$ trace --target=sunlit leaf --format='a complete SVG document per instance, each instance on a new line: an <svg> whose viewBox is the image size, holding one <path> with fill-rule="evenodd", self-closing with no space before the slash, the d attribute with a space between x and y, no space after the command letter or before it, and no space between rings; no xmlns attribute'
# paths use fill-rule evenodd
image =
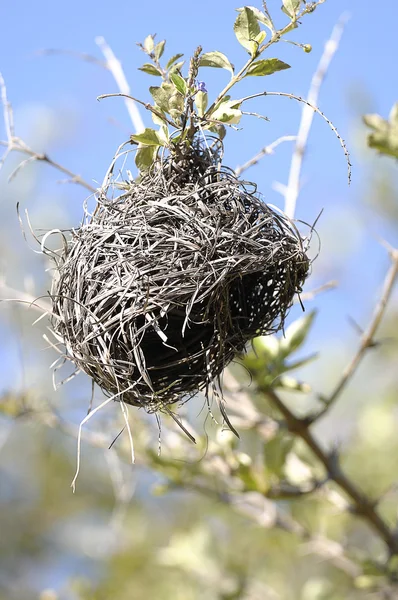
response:
<svg viewBox="0 0 398 600"><path fill-rule="evenodd" d="M286 329L284 337L280 341L280 345L283 356L287 356L299 348L304 342L308 334L314 320L317 311L312 311L312 312L296 320Z"/></svg>
<svg viewBox="0 0 398 600"><path fill-rule="evenodd" d="M267 15L257 8L253 6L247 6L245 8L249 8L253 13L257 20L262 23L266 26L272 31L274 30L273 24ZM238 12L242 12L244 9L244 7L243 7L236 9Z"/></svg>
<svg viewBox="0 0 398 600"><path fill-rule="evenodd" d="M182 62L178 62L173 65L172 66L169 70L170 75L171 73L180 71L185 62L186 61L180 61Z"/></svg>
<svg viewBox="0 0 398 600"><path fill-rule="evenodd" d="M218 136L220 140L224 139L226 135L226 130L225 126L220 123L216 123L206 127L208 130L214 133Z"/></svg>
<svg viewBox="0 0 398 600"><path fill-rule="evenodd" d="M284 432L279 432L270 440L264 445L264 458L266 465L268 471L280 478L284 475L284 470L288 454L291 452L295 441L293 437L288 435Z"/></svg>
<svg viewBox="0 0 398 600"><path fill-rule="evenodd" d="M198 114L200 117L203 116L206 110L208 103L208 94L205 92L200 91L196 93L195 98L195 106L196 104Z"/></svg>
<svg viewBox="0 0 398 600"><path fill-rule="evenodd" d="M245 75L246 76L263 76L272 74L272 73L290 68L290 65L276 58L270 58L268 59L258 60L250 65Z"/></svg>
<svg viewBox="0 0 398 600"><path fill-rule="evenodd" d="M301 0L282 0L283 4L282 8L283 12L293 20L295 20L297 13L301 3Z"/></svg>
<svg viewBox="0 0 398 600"><path fill-rule="evenodd" d="M178 92L177 92L171 96L169 100L169 109L170 115L174 118L178 118L184 111L184 96Z"/></svg>
<svg viewBox="0 0 398 600"><path fill-rule="evenodd" d="M218 121L227 123L232 124L238 124L242 116L242 112L239 108L242 101L236 100L227 100L227 101L220 103L218 107L211 113L210 118Z"/></svg>
<svg viewBox="0 0 398 600"><path fill-rule="evenodd" d="M199 66L204 67L224 68L229 71L233 76L234 68L227 57L223 53L216 51L212 52L209 52L202 55L199 60Z"/></svg>
<svg viewBox="0 0 398 600"><path fill-rule="evenodd" d="M145 49L148 53L151 53L153 51L154 47L154 39L153 35L148 35L145 39L143 45Z"/></svg>
<svg viewBox="0 0 398 600"><path fill-rule="evenodd" d="M165 122L166 116L164 116L163 120L161 117L156 114L152 112L151 111L151 116L154 123L161 126L165 124ZM160 108L159 106L155 105L153 108L160 114L164 114Z"/></svg>
<svg viewBox="0 0 398 600"><path fill-rule="evenodd" d="M161 58L164 52L166 42L164 39L157 44L156 45L154 49L154 54L157 61Z"/></svg>
<svg viewBox="0 0 398 600"><path fill-rule="evenodd" d="M157 131L147 128L141 133L135 134L131 136L132 139L140 144L148 146L158 146L162 144L162 141L159 136Z"/></svg>
<svg viewBox="0 0 398 600"><path fill-rule="evenodd" d="M172 65L180 58L184 55L180 53L172 56L168 61L166 65L166 70L169 70Z"/></svg>
<svg viewBox="0 0 398 600"><path fill-rule="evenodd" d="M150 146L146 145L138 148L135 157L135 163L137 167L141 172L149 169L155 160L158 152L159 146Z"/></svg>
<svg viewBox="0 0 398 600"><path fill-rule="evenodd" d="M178 91L184 96L186 95L187 89L187 85L184 79L177 73L171 73L170 75L170 79Z"/></svg>
<svg viewBox="0 0 398 600"><path fill-rule="evenodd" d="M238 15L234 25L234 31L238 41L242 46L246 48L252 56L255 56L258 49L258 43L255 41L260 32L260 28L256 17L252 10L245 6Z"/></svg>
<svg viewBox="0 0 398 600"><path fill-rule="evenodd" d="M160 140L162 141L162 145L167 145L169 141L169 131L167 125L168 124L162 124L158 131L158 135Z"/></svg>
<svg viewBox="0 0 398 600"><path fill-rule="evenodd" d="M154 65L150 63L146 63L140 67L139 66L139 70L151 75L158 76L162 76L162 74L160 70Z"/></svg>
<svg viewBox="0 0 398 600"><path fill-rule="evenodd" d="M364 123L374 131L368 136L368 145L383 154L398 158L398 103L396 103L392 109L389 116L389 120L383 119L379 114L368 114L363 117Z"/></svg>
<svg viewBox="0 0 398 600"><path fill-rule="evenodd" d="M311 392L311 386L307 383L299 381L294 378L284 375L276 380L276 387L278 387L286 390L299 392L303 393L307 393L307 394Z"/></svg>
<svg viewBox="0 0 398 600"><path fill-rule="evenodd" d="M149 90L156 104L160 107L163 112L169 112L169 105L170 97L175 93L175 88L172 84L164 83L159 87L150 86Z"/></svg>

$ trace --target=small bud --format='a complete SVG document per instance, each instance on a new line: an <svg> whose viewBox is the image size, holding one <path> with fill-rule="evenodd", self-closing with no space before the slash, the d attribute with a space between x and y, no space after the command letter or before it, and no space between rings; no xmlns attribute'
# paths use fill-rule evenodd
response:
<svg viewBox="0 0 398 600"><path fill-rule="evenodd" d="M312 50L312 45L308 44L305 44L301 47L303 47L303 49L306 53L310 53Z"/></svg>

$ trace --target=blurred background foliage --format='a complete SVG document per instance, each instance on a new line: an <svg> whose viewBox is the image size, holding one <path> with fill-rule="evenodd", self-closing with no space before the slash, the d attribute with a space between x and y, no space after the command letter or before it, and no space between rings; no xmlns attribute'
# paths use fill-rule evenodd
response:
<svg viewBox="0 0 398 600"><path fill-rule="evenodd" d="M322 408L321 396L330 395L372 314L389 261L381 237L394 245L398 235L396 108L377 116L380 107L368 79L346 78L344 41L326 82L327 103L342 105L343 132L353 156L354 187L346 191L343 177L328 195L343 166L328 154L334 141L323 132L320 159L313 141L307 150L304 190L299 200L298 216L314 220L320 208L326 209L317 227L323 245L305 292L334 279L340 286L307 300L304 318L299 303L293 307L285 335L258 340L241 365L235 363L224 377L228 412L241 440L218 424L200 395L180 409L184 422L197 441L196 445L163 416L160 435L155 418L135 409L130 411L137 463L131 467L129 441L125 433L108 449L124 424L116 407L110 405L87 425L83 438L82 467L75 496L69 486L75 470L77 426L86 412L91 394L91 383L82 375L54 393L49 366L54 358L42 336L48 332L45 320L30 326L39 313L11 303L1 305L0 494L0 600L138 600L146 598L186 600L322 600L398 598L396 557L390 558L382 537L352 510L349 499L300 437L288 431L285 421L265 393L270 383L293 413L304 416ZM320 447L334 450L347 477L378 503L376 508L393 531L397 520L398 449L397 296L394 292L374 345L368 350L363 365L329 412L311 427ZM38 151L47 151L90 180L100 176L128 126L98 116L97 125L111 130L97 164L94 157L103 135L96 136L90 111L97 93L106 92L109 80L91 75L92 93L83 83L81 105L72 65L52 87L49 80L57 67L53 61L37 67L35 84L47 92L30 103L30 92L18 70L26 57L15 59L16 75L22 82L17 93L7 79L19 134ZM11 154L1 172L1 274L6 285L38 297L48 289L47 260L28 246L21 235L15 205L27 208L35 231L78 224L85 191L69 184L59 185L59 175L40 164L29 164L10 184L7 179L21 158ZM327 3L309 18L304 32L318 56L337 17L348 2ZM250 175L267 192L276 178L287 171L291 150L285 149L276 157L266 155ZM227 156L240 165L263 145L249 127L247 138ZM355 5L345 37L350 38L350 26L360 56L361 48L354 25L359 21L362 33L371 30L371 16ZM275 136L296 133L299 110L291 117L289 103L278 108L286 121ZM314 62L291 87L285 74L274 84L304 94ZM141 40L151 17L149 7L140 7L133 36ZM178 30L179 2L160 33L170 37ZM31 52L55 41L37 33L29 38L25 51ZM389 47L388 34L374 50L376 62ZM382 107L397 100L378 87ZM233 2L218 9L233 23ZM157 1L154 21L166 19L166 11ZM104 15L93 24L106 32L111 26ZM217 34L202 32L209 44L219 47ZM67 75L73 88L62 97L62 81ZM13 62L12 50L1 55L1 63ZM74 51L82 50L78 34L71 39ZM89 67L74 63L81 79ZM130 33L125 62L133 55ZM46 6L41 1L36 12L44 17ZM60 18L59 13L49 13L50 25ZM11 8L5 19L10 25L15 17ZM321 161L313 174L310 161ZM87 6L82 23L91 19ZM297 68L308 59L303 53ZM102 401L96 389L95 403Z"/></svg>

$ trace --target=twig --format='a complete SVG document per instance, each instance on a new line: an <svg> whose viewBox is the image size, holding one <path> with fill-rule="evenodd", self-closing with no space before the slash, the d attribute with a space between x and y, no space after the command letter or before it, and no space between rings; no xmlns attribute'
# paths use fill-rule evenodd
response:
<svg viewBox="0 0 398 600"><path fill-rule="evenodd" d="M373 340L384 314L396 280L398 275L398 250L392 248L389 253L391 260L391 264L384 281L381 297L375 308L372 318L367 328L362 335L359 347L350 362L344 370L340 379L333 391L328 398L321 398L324 403L324 408L313 417L313 421L317 420L325 415L339 396L343 391L355 373L367 350L375 344Z"/></svg>
<svg viewBox="0 0 398 600"><path fill-rule="evenodd" d="M388 548L390 555L398 555L398 537L379 514L376 509L376 503L371 500L353 483L348 478L342 470L339 464L338 458L336 453L323 450L313 435L310 430L311 420L298 418L284 403L276 393L269 387L263 388L259 388L271 401L283 416L290 432L301 438L317 457L324 466L330 479L336 483L347 495L353 503L356 514L364 519L380 536L384 541Z"/></svg>
<svg viewBox="0 0 398 600"><path fill-rule="evenodd" d="M96 189L84 180L81 176L74 173L65 167L53 160L46 154L41 154L34 151L21 139L15 136L12 107L7 97L6 85L0 72L0 81L1 99L3 107L3 114L7 141L0 141L0 145L7 147L0 161L0 167L4 164L5 160L12 151L20 152L30 157L27 161L23 161L11 175L10 178L14 177L17 172L30 161L35 160L45 162L55 168L69 177L71 181L84 187L92 193L96 193Z"/></svg>
<svg viewBox="0 0 398 600"><path fill-rule="evenodd" d="M241 166L237 166L235 170L235 175L238 177L246 170L252 166L256 165L263 156L273 154L275 148L284 142L296 140L296 136L286 135L287 136L282 136L270 144L262 148L258 153L245 163Z"/></svg>
<svg viewBox="0 0 398 600"><path fill-rule="evenodd" d="M303 105L302 114L296 143L291 163L288 183L285 189L285 204L284 211L289 218L293 219L295 214L295 208L300 189L300 178L304 155L314 115L313 110L307 105ZM345 24L348 18L347 14L343 14L333 29L330 39L326 42L324 51L312 79L307 99L308 103L317 106L320 89L332 59L338 48Z"/></svg>
<svg viewBox="0 0 398 600"><path fill-rule="evenodd" d="M301 301L312 301L319 294L326 291L336 288L338 284L338 282L334 280L330 280L332 281L327 282L319 287L300 294ZM293 301L296 303L300 302L299 297Z"/></svg>
<svg viewBox="0 0 398 600"><path fill-rule="evenodd" d="M121 63L117 58L110 47L102 36L99 36L94 40L102 52L106 60L106 65L112 74L118 87L118 88L125 98L125 104L136 133L138 133L144 130L145 126L135 102L131 97L130 87L125 76Z"/></svg>
<svg viewBox="0 0 398 600"><path fill-rule="evenodd" d="M246 62L236 75L234 75L222 91L218 95L217 97L211 105L206 111L203 117L205 119L210 116L218 104L234 85L242 80L251 64L265 51L273 44L279 42L283 35L288 32L291 28L292 23L290 21L285 27L277 31L274 31L270 39L266 43L259 47L257 52ZM304 7L304 9L296 16L296 22L299 22L303 16L313 11L316 6L323 2L318 1Z"/></svg>
<svg viewBox="0 0 398 600"><path fill-rule="evenodd" d="M66 55L68 55L79 59L85 62L91 63L101 67L107 70L110 70L107 62L101 60L94 56L87 53L74 51L75 50L62 49L50 48L48 49L43 49L36 52L37 56Z"/></svg>
<svg viewBox="0 0 398 600"><path fill-rule="evenodd" d="M241 104L244 102L263 96L276 96L289 98L305 105L310 109L315 112L326 122L337 138L343 150L346 159L348 174L348 182L350 185L351 179L351 167L350 156L345 142L332 122L316 105L312 104L304 98L291 93L276 91L264 91L244 97L240 99Z"/></svg>
<svg viewBox="0 0 398 600"><path fill-rule="evenodd" d="M0 297L0 302L15 302L25 304L30 308L34 308L44 313L51 314L52 310L51 304L47 302L40 297L37 298L25 292L20 291L10 287L0 281L0 293L9 295L11 297L7 298Z"/></svg>
<svg viewBox="0 0 398 600"><path fill-rule="evenodd" d="M170 125L174 127L177 127L175 123L167 118L159 111L155 109L148 103L146 103L136 98L121 92L119 93L104 94L97 97L98 101L111 97L125 97L129 99L133 100L138 103L145 107L145 108Z"/></svg>

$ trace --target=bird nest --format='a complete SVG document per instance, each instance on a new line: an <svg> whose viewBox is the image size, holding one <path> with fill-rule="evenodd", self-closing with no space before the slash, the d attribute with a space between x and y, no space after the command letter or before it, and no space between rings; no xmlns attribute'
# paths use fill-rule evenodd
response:
<svg viewBox="0 0 398 600"><path fill-rule="evenodd" d="M259 200L255 187L236 178L231 170L222 165L220 141L212 146L197 142L186 153L156 161L152 168L138 180L124 182L117 198L108 198L110 186L106 186L98 195L96 209L71 235L58 255L56 272L51 291L53 307L52 326L57 337L63 340L69 356L80 370L88 374L107 395L153 412L185 400L200 390L207 392L219 384L220 374L236 355L243 352L248 341L259 335L269 334L282 328L288 310L308 274L309 264L301 238L293 224L283 215Z"/></svg>

